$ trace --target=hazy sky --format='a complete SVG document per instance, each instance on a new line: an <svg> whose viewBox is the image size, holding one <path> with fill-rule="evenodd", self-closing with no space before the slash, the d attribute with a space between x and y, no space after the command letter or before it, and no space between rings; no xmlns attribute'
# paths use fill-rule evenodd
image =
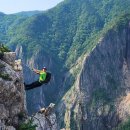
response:
<svg viewBox="0 0 130 130"><path fill-rule="evenodd" d="M46 10L53 7L62 1L64 0L0 0L0 12L3 12L7 14L15 13L23 11L27 11L38 10Z"/></svg>

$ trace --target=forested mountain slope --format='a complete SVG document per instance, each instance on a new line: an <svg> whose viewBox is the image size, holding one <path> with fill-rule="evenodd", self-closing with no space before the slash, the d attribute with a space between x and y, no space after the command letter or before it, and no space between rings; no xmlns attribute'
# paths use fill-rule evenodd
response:
<svg viewBox="0 0 130 130"><path fill-rule="evenodd" d="M47 53L51 53L52 54L61 61L63 61L68 65L69 65L78 58L88 45L90 43L90 39L100 31L107 25L110 23L108 22L114 21L119 16L129 11L129 4L130 4L129 0L124 1L116 0L115 1L109 0L110 1L102 0L103 1L95 0L90 1L88 0L66 0L60 4L56 7L48 11L34 15L34 16L30 17L18 15L5 15L2 19L0 24L7 37L7 39L2 38L4 39L2 40L7 40L7 43L13 46L18 43L23 45L27 47L27 51L29 50L29 53L31 53L30 51L35 51L35 47L36 45L39 50L42 46L42 51L44 48L44 52L47 48Z"/></svg>

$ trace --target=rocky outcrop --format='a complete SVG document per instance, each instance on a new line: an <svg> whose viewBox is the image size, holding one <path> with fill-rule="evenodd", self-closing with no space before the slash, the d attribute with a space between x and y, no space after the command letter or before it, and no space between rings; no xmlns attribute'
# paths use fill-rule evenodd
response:
<svg viewBox="0 0 130 130"><path fill-rule="evenodd" d="M25 94L23 82L23 75L22 71L17 71L14 70L15 60L15 53L14 53L8 52L10 53L5 53L4 56L3 60L0 60L0 119L3 124L5 123L8 126L17 126L18 124L18 118L20 113L25 113L26 109L26 104L24 98L25 100L24 94ZM10 127L9 130L11 129Z"/></svg>
<svg viewBox="0 0 130 130"><path fill-rule="evenodd" d="M14 65L16 58L16 53L14 52L9 52L7 53L5 52L2 59L4 61L8 64L12 66Z"/></svg>
<svg viewBox="0 0 130 130"><path fill-rule="evenodd" d="M37 128L36 126L36 130L58 130L57 121L56 116L54 112L54 108L55 104L51 103L47 108L43 108L38 112L40 113L36 113L36 114L33 118L33 120L34 118L33 123L38 126Z"/></svg>
<svg viewBox="0 0 130 130"><path fill-rule="evenodd" d="M93 48L92 52L88 55L88 54L84 55L84 59L82 59L81 68L80 66L81 70L78 75L77 80L71 88L66 94L63 98L58 108L61 110L63 115L58 114L61 121L61 129L64 121L66 129L98 130L110 130L117 126L125 120L127 120L130 115L129 107L130 79L130 67L129 69L130 63L130 35L130 23L125 26L115 27L107 32L99 41L99 43Z"/></svg>
<svg viewBox="0 0 130 130"><path fill-rule="evenodd" d="M26 122L33 118L33 124L37 125L36 130L58 130L57 122L56 120L56 116L54 112L54 108L55 104L50 104L48 108L43 109L34 115L33 115L29 117L27 113L26 106L26 99L24 87L23 75L22 71L21 60L15 60L15 53L11 52L7 53L5 53L3 59L2 57L2 61L0 58L0 130L10 130L23 129L23 125L25 129L32 127L30 123L30 127Z"/></svg>
<svg viewBox="0 0 130 130"><path fill-rule="evenodd" d="M59 130L57 128L56 115L54 114L52 114L47 117L42 114L36 114L34 118L34 122L32 122L38 126L37 128L36 126L36 130Z"/></svg>

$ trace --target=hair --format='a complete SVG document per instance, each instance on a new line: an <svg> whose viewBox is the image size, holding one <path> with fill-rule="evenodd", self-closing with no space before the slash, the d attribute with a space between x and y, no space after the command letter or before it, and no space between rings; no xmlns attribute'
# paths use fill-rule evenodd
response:
<svg viewBox="0 0 130 130"><path fill-rule="evenodd" d="M44 66L43 69L47 70L46 66L45 68Z"/></svg>

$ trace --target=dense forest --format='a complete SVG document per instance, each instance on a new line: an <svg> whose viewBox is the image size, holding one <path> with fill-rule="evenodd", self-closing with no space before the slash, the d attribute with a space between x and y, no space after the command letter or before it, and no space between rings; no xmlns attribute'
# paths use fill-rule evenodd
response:
<svg viewBox="0 0 130 130"><path fill-rule="evenodd" d="M103 0L102 1L96 0L92 1L86 0L87 1L81 0L66 0L54 8L44 12L26 12L10 15L6 15L2 13L0 15L0 33L1 31L0 39L2 42L7 44L13 47L19 44L23 45L27 52L28 57L33 54L33 52L39 49L43 50L50 55L53 55L56 60L58 59L60 63L64 64L65 62L65 67L70 67L77 59L84 52L88 52L92 49L94 42L96 43L99 38L104 33L115 24L119 17L129 12L129 8L130 0L123 1L117 0L107 0L109 1Z"/></svg>

